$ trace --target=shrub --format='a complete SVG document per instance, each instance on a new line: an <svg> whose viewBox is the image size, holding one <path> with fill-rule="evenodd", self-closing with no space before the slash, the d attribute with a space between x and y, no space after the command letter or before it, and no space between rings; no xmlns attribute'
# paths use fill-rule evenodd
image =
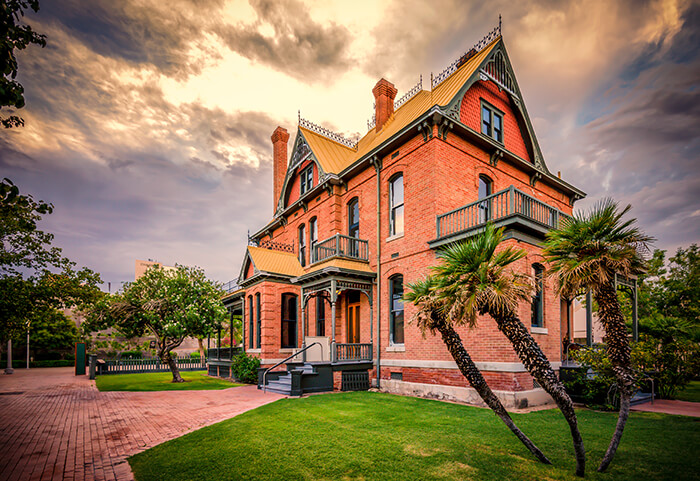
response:
<svg viewBox="0 0 700 481"><path fill-rule="evenodd" d="M232 371L237 380L247 383L253 384L257 384L258 378L258 370L260 366L260 358L249 356L245 353L242 353L234 358L232 365Z"/></svg>
<svg viewBox="0 0 700 481"><path fill-rule="evenodd" d="M139 359L143 358L143 354L142 351L138 350L131 350L129 351L123 351L121 354L121 359Z"/></svg>
<svg viewBox="0 0 700 481"><path fill-rule="evenodd" d="M193 358L198 359L202 357L206 357L206 355L202 355L197 351L195 351L190 353L190 358Z"/></svg>

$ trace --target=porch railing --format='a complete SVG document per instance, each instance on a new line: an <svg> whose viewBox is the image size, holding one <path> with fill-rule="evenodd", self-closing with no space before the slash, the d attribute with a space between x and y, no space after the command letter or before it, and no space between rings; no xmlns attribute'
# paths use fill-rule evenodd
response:
<svg viewBox="0 0 700 481"><path fill-rule="evenodd" d="M333 362L350 361L372 361L372 343L336 343L334 351Z"/></svg>
<svg viewBox="0 0 700 481"><path fill-rule="evenodd" d="M242 352L244 350L240 347L227 347L225 348L209 348L207 352L207 359L211 361L215 361L222 360L230 361Z"/></svg>
<svg viewBox="0 0 700 481"><path fill-rule="evenodd" d="M438 239L479 227L490 221L496 221L512 216L520 216L552 229L558 228L561 219L568 216L557 209L517 189L511 185L510 187L459 208L438 216L436 226Z"/></svg>
<svg viewBox="0 0 700 481"><path fill-rule="evenodd" d="M313 246L312 257L312 262L318 262L333 257L341 257L364 261L369 261L369 256L368 241L339 234L335 235L318 243Z"/></svg>

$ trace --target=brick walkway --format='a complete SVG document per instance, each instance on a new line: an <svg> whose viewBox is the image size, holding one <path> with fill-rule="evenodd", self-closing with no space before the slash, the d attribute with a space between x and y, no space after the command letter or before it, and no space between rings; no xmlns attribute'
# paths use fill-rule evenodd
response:
<svg viewBox="0 0 700 481"><path fill-rule="evenodd" d="M215 423L281 398L278 394L259 392L253 385L216 391L126 392L98 392L93 381L89 381L86 376L73 376L73 368L39 368L29 370L17 369L13 375L0 374L0 480L134 480L126 457L204 426Z"/></svg>
<svg viewBox="0 0 700 481"><path fill-rule="evenodd" d="M660 399L654 401L654 403L649 402L632 406L631 410L636 411L653 412L669 414L689 416L696 417L700 417L700 403L675 400L664 400Z"/></svg>

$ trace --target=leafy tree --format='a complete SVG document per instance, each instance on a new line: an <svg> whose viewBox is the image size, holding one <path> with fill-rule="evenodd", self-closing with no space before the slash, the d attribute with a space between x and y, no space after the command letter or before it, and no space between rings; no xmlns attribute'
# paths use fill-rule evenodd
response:
<svg viewBox="0 0 700 481"><path fill-rule="evenodd" d="M40 359L44 355L50 352L59 352L63 353L70 352L79 338L79 333L74 321L68 317L62 312L53 307L49 307L45 309L35 310L27 320L27 326L30 336L30 350L35 353L35 359ZM25 339L26 330L24 333L19 333L13 338L13 342L20 346Z"/></svg>
<svg viewBox="0 0 700 481"><path fill-rule="evenodd" d="M616 429L598 470L602 472L609 466L619 445L629 414L631 396L636 377L632 370L626 324L615 286L615 275L631 276L643 273L646 265L643 253L649 249L649 244L653 239L634 226L636 219L622 220L631 208L630 204L621 211L612 199L604 199L586 213L578 213L572 218L564 220L562 228L548 232L543 255L551 264L550 272L557 277L559 293L567 297L572 297L582 290L590 289L598 306L598 316L604 329L607 351L615 373L620 400L620 409Z"/></svg>
<svg viewBox="0 0 700 481"><path fill-rule="evenodd" d="M456 324L475 325L479 314L488 314L494 319L498 328L510 342L524 366L556 403L569 425L576 458L576 475L585 476L585 449L578 426L573 404L544 353L525 326L515 314L519 301L531 299L532 281L527 275L507 270L513 263L523 258L526 254L525 250L508 247L496 251L503 237L503 229L496 230L489 223L485 230L468 241L451 245L438 254L442 263L435 267L436 277L439 287L439 296L443 300L449 321Z"/></svg>
<svg viewBox="0 0 700 481"><path fill-rule="evenodd" d="M39 0L3 0L0 4L0 70L2 74L0 78L0 107L7 107L19 109L25 106L23 86L15 80L18 70L18 65L14 50L23 50L31 44L46 46L46 36L35 32L30 26L19 23L26 9L30 8L37 13L39 9ZM24 120L15 114L8 117L0 119L0 123L6 128L24 126Z"/></svg>
<svg viewBox="0 0 700 481"><path fill-rule="evenodd" d="M414 303L418 308L411 321L416 322L423 332L429 331L433 334L438 332L461 372L485 403L506 425L537 459L546 464L552 464L549 460L533 442L517 427L501 402L488 385L481 372L475 364L466 350L460 337L447 315L447 309L445 301L439 295L439 290L435 277L430 276L426 280L408 284L408 290L405 296L406 301Z"/></svg>
<svg viewBox="0 0 700 481"><path fill-rule="evenodd" d="M126 284L120 293L105 298L94 306L89 315L88 324L90 329L97 330L113 327L127 338L142 337L149 334L155 336L157 354L164 363L168 364L173 376L173 382L184 382L178 371L177 364L173 358L172 350L178 347L186 337L202 337L221 326L227 316L227 311L220 300L222 293L216 285L207 279L201 269L179 266L174 270L167 271L157 265L149 268L144 275L134 282Z"/></svg>

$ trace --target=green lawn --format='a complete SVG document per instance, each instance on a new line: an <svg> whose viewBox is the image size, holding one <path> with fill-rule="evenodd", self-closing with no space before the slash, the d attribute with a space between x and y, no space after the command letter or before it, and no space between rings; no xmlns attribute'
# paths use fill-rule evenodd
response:
<svg viewBox="0 0 700 481"><path fill-rule="evenodd" d="M574 480L574 461L568 427L557 410L548 410L514 416L516 422L555 463L552 467L539 464L490 410L435 401L377 393L359 392L311 396L299 399L283 399L160 445L128 458L137 480L312 480L360 479L365 480L451 480L458 479L493 480ZM606 474L594 471L606 448L617 418L616 414L579 410L578 416L588 455L587 480L683 480L697 479L700 472L700 419L647 413L632 413L615 460Z"/></svg>
<svg viewBox="0 0 700 481"><path fill-rule="evenodd" d="M172 374L169 372L153 373L131 374L115 374L96 376L96 384L99 391L160 391L183 390L213 390L224 389L241 385L220 378L210 377L203 371L189 371L180 373L183 378L187 382L181 383L172 383Z"/></svg>
<svg viewBox="0 0 700 481"><path fill-rule="evenodd" d="M696 402L700 402L700 381L691 381L684 390L677 393L675 399L685 401Z"/></svg>

